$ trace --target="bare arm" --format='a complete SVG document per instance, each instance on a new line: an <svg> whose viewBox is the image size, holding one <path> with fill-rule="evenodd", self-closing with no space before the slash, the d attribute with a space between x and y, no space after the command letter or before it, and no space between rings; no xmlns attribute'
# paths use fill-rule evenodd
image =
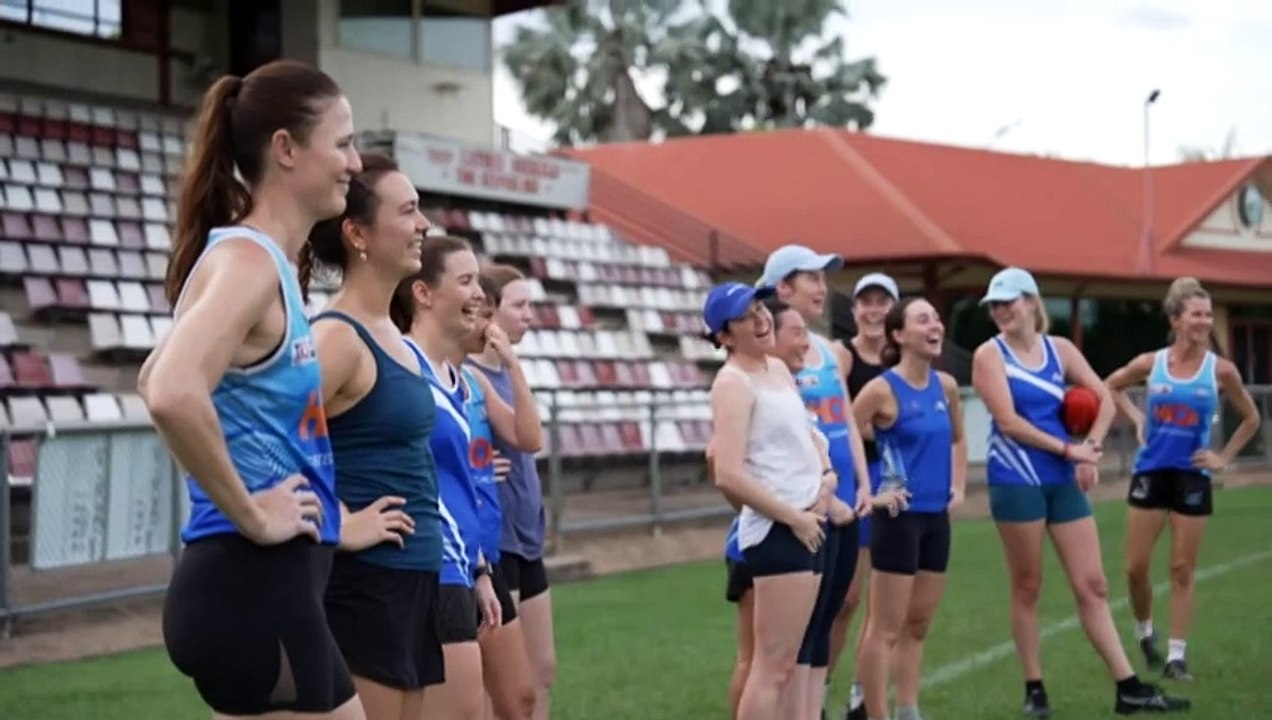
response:
<svg viewBox="0 0 1272 720"><path fill-rule="evenodd" d="M1102 447L1117 410L1109 388L1094 371L1085 357L1068 338L1053 337L1052 342L1060 356L1067 378L1074 384L1088 388L1096 394L1100 402L1098 413L1096 418L1087 434L1087 441L1098 447Z"/></svg>
<svg viewBox="0 0 1272 720"><path fill-rule="evenodd" d="M965 496L967 474L968 456L961 406L961 393L956 380L948 373L938 373L946 397L952 432L952 489L956 497L960 499Z"/></svg>
<svg viewBox="0 0 1272 720"><path fill-rule="evenodd" d="M274 262L266 250L251 242L230 240L210 252L187 282L189 288L169 333L144 363L137 385L157 430L178 464L191 474L216 505L239 530L250 537L262 532L267 520L261 509L255 504L231 460L221 426L210 393L230 367L236 352L279 295L279 282Z"/></svg>
<svg viewBox="0 0 1272 720"><path fill-rule="evenodd" d="M1145 419L1142 412L1134 404L1126 392L1126 388L1142 384L1147 380L1151 373L1155 357L1155 353L1144 353L1132 359L1129 363L1115 371L1104 381L1110 392L1116 407L1137 428L1142 426Z"/></svg>
<svg viewBox="0 0 1272 720"><path fill-rule="evenodd" d="M485 397L487 410L493 430L501 438L523 452L536 453L542 448L542 428L535 398L519 362L506 363L514 397L514 406L510 407L495 391L483 373L479 371L471 373L481 386Z"/></svg>
<svg viewBox="0 0 1272 720"><path fill-rule="evenodd" d="M1254 435L1261 423L1260 414L1237 369L1233 363L1225 359L1218 359L1217 380L1222 393L1227 400L1241 415L1241 421L1219 455L1223 465L1229 464Z"/></svg>
<svg viewBox="0 0 1272 720"><path fill-rule="evenodd" d="M972 377L973 385L985 404L994 421L1003 433L1015 440L1058 455L1064 455L1068 445L1066 441L1041 430L1017 414L1013 406L1002 358L996 346L991 341L981 345L974 353Z"/></svg>
<svg viewBox="0 0 1272 720"><path fill-rule="evenodd" d="M879 416L891 394L890 389L883 378L879 377L868 382L859 393L853 406L854 416L857 423L864 426L873 426Z"/></svg>
<svg viewBox="0 0 1272 720"><path fill-rule="evenodd" d="M711 391L714 432L712 443L714 450L715 482L731 501L736 500L774 521L789 525L794 522L800 509L788 507L746 472L744 463L749 427L755 400L753 392L744 379L736 373L722 371L717 376Z"/></svg>
<svg viewBox="0 0 1272 720"><path fill-rule="evenodd" d="M344 391L356 375L360 362L364 345L354 329L347 322L331 319L314 322L312 327L322 379L323 403L329 408L328 415L333 416L339 414L333 406L333 400Z"/></svg>

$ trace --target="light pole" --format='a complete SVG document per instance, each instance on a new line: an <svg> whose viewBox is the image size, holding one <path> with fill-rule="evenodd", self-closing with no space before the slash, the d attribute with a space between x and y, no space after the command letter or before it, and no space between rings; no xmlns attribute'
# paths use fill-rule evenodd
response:
<svg viewBox="0 0 1272 720"><path fill-rule="evenodd" d="M1144 151L1143 169L1144 177L1142 234L1141 243L1141 266L1146 273L1151 272L1153 264L1152 229L1153 196L1152 189L1152 174L1149 155L1150 151L1150 108L1160 96L1160 89L1153 89L1145 100L1143 108L1144 132L1143 131Z"/></svg>

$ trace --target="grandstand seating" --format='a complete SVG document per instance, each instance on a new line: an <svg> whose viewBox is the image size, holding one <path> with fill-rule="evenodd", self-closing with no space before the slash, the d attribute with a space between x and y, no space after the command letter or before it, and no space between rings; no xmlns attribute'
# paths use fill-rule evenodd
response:
<svg viewBox="0 0 1272 720"><path fill-rule="evenodd" d="M146 417L144 405L130 388L97 387L86 380L79 362L136 363L170 327L169 308L161 290L170 247L176 189L185 153L183 117L0 92L0 283L19 288L26 305L0 312L0 426L37 427L47 422L106 421ZM558 407L560 453L566 458L646 453L653 446L666 453L703 448L709 430L704 371L696 362L719 360L718 352L698 337L698 311L710 278L696 269L671 263L664 249L627 243L604 226L555 218L450 209L429 212L436 224L475 238L488 255L520 266L528 273L534 294L536 323L519 348L546 418L552 405ZM89 344L83 356L45 351L22 343L20 325L67 327L66 322L86 327ZM29 482L35 455L33 441L16 438L10 445L10 477L15 484ZM310 310L317 311L329 300L331 286L313 291ZM664 405L651 425L650 401Z"/></svg>

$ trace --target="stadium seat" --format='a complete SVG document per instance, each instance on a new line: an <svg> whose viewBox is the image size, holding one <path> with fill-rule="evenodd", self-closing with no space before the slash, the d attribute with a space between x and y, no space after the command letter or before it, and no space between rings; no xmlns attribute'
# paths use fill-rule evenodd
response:
<svg viewBox="0 0 1272 720"><path fill-rule="evenodd" d="M50 373L51 386L58 389L79 392L89 387L85 380L82 369L76 357L68 353L50 353L47 359Z"/></svg>
<svg viewBox="0 0 1272 720"><path fill-rule="evenodd" d="M29 276L23 278L24 289L28 306L33 313L38 313L44 310L58 306L58 299L48 278ZM4 265L4 246L0 243L0 266Z"/></svg>
<svg viewBox="0 0 1272 720"><path fill-rule="evenodd" d="M50 396L45 399L48 417L53 423L72 422L81 422L85 420L85 412L77 397L67 395L61 396Z"/></svg>
<svg viewBox="0 0 1272 720"><path fill-rule="evenodd" d="M124 419L128 420L149 421L150 417L144 401L137 393L120 393L118 396L119 403Z"/></svg>
<svg viewBox="0 0 1272 720"><path fill-rule="evenodd" d="M100 422L121 420L123 416L119 403L115 396L109 393L100 392L85 395L83 400L86 417L90 421Z"/></svg>
<svg viewBox="0 0 1272 720"><path fill-rule="evenodd" d="M34 480L37 449L34 439L24 439L12 438L9 444L9 484L14 487L30 487Z"/></svg>
<svg viewBox="0 0 1272 720"><path fill-rule="evenodd" d="M48 415L45 405L39 396L16 396L9 399L9 410L13 427L33 429L43 425L48 422Z"/></svg>

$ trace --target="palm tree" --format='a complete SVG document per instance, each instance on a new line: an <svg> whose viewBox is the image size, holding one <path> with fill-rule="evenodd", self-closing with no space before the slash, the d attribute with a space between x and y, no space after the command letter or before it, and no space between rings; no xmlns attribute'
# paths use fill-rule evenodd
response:
<svg viewBox="0 0 1272 720"><path fill-rule="evenodd" d="M873 58L847 62L842 37L825 39L824 26L835 15L844 14L841 0L727 0L727 16L710 13L703 0L572 0L568 6L546 11L546 29L521 25L501 57L518 85L527 111L556 125L555 141L563 144L648 139L658 136L736 132L741 130L816 125L868 128L875 117L868 105L886 81ZM637 78L647 79L651 86L660 76L663 105L654 107L637 90Z"/></svg>

